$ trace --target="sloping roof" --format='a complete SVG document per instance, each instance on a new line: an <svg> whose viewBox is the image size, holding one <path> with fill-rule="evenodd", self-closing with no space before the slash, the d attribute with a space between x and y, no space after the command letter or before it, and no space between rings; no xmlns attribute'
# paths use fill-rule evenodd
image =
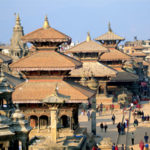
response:
<svg viewBox="0 0 150 150"><path fill-rule="evenodd" d="M30 80L27 82L25 82L17 87L13 93L12 98L14 103L41 103L41 99L42 100L49 96L53 94L56 88L56 84L57 85L59 93L68 96L70 96L70 101L67 102L74 103L81 103L88 102L86 101L95 95L95 92L91 90L87 89L84 88L86 87L82 87L79 85L75 85L68 83L64 81L50 80Z"/></svg>
<svg viewBox="0 0 150 150"><path fill-rule="evenodd" d="M111 82L133 82L138 81L139 77L138 79L138 76L132 73L128 72L124 70L118 71L118 74L115 76L117 77L112 77L110 81Z"/></svg>
<svg viewBox="0 0 150 150"><path fill-rule="evenodd" d="M38 41L43 42L49 41L54 42L66 42L71 41L71 38L63 33L53 28L49 27L48 29L40 28L34 31L27 34L21 38L24 42L40 42Z"/></svg>
<svg viewBox="0 0 150 150"><path fill-rule="evenodd" d="M97 62L83 62L83 64L81 68L76 69L72 70L70 74L71 74L71 77L78 77L87 76L85 77L90 76L88 77L92 76L93 73L94 77L101 77L112 76L116 76L117 72L117 71L107 66L102 64L103 63Z"/></svg>
<svg viewBox="0 0 150 150"><path fill-rule="evenodd" d="M71 70L75 68L79 67L83 64L82 63L70 57L59 52L53 51L38 51L34 53L25 57L10 65L11 68L18 71L25 71L42 70Z"/></svg>
<svg viewBox="0 0 150 150"><path fill-rule="evenodd" d="M8 56L1 53L0 54L0 59L2 59L4 63L11 63L12 62L12 58Z"/></svg>
<svg viewBox="0 0 150 150"><path fill-rule="evenodd" d="M108 31L108 32L94 39L97 41L106 40L126 40L124 38L117 35L111 31Z"/></svg>
<svg viewBox="0 0 150 150"><path fill-rule="evenodd" d="M128 55L114 48L110 48L109 51L109 52L102 54L100 58L100 61L112 61L125 60L129 60L131 57Z"/></svg>
<svg viewBox="0 0 150 150"><path fill-rule="evenodd" d="M147 55L145 53L141 52L136 52L129 54L132 56L136 56L139 57L137 56L141 57L139 56L144 57Z"/></svg>
<svg viewBox="0 0 150 150"><path fill-rule="evenodd" d="M66 53L78 53L83 52L81 53L92 52L90 53L95 52L99 52L99 53L103 52L107 52L108 50L108 49L102 46L96 42L92 40L88 41L89 42L86 41L82 42L79 44L73 47L66 51Z"/></svg>
<svg viewBox="0 0 150 150"><path fill-rule="evenodd" d="M26 80L18 78L14 76L12 76L12 75L5 72L4 73L5 77L10 84L14 87L15 87L20 84L24 82Z"/></svg>

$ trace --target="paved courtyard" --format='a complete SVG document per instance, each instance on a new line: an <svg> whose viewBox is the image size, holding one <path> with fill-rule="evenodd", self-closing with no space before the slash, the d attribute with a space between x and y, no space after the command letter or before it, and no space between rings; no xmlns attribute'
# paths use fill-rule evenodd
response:
<svg viewBox="0 0 150 150"><path fill-rule="evenodd" d="M123 111L121 110L115 110L114 113L116 117L116 121L115 125L112 124L112 120L111 119L112 115L110 111L103 112L103 114L99 116L99 113L96 114L96 121L97 131L97 135L99 135L102 137L110 137L112 140L112 142L116 143L117 141L118 134L117 129L117 123L121 122L122 120L123 115ZM140 140L143 140L144 142L144 136L145 132L147 132L149 137L150 135L150 120L148 123L147 121L143 122L142 123L141 118L137 118L139 122L139 126L135 128L133 125L133 121L134 119L132 113L131 115L130 124L128 138L128 143L129 147L133 147L134 149L135 150L140 150L139 145ZM82 127L87 127L87 130L90 134L91 130L91 121L88 121L87 115L81 115L80 113L79 118L81 128ZM143 110L145 115L150 115L150 103L146 102L148 103L142 104L141 110ZM126 134L124 135L120 135L118 143L119 147L122 144L126 144ZM106 122L108 126L108 129L106 133L103 131L102 133L100 130L100 124L102 121L105 125ZM131 143L131 132L134 132L135 138L135 145L132 146ZM125 119L129 117L129 112L128 110L125 114ZM96 138L96 141L99 142L100 138Z"/></svg>

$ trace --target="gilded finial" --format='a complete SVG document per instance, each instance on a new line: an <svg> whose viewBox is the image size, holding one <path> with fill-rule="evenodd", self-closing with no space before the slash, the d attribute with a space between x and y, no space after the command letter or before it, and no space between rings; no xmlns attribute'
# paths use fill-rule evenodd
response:
<svg viewBox="0 0 150 150"><path fill-rule="evenodd" d="M45 18L43 28L46 29L50 28L50 27L47 16L45 16Z"/></svg>
<svg viewBox="0 0 150 150"><path fill-rule="evenodd" d="M16 19L16 25L14 26L20 26L21 25L20 20L19 14L18 12Z"/></svg>
<svg viewBox="0 0 150 150"><path fill-rule="evenodd" d="M87 42L91 41L90 33L88 31L87 36L86 42L87 40Z"/></svg>
<svg viewBox="0 0 150 150"><path fill-rule="evenodd" d="M111 32L112 32L111 25L109 21L108 26L108 31Z"/></svg>

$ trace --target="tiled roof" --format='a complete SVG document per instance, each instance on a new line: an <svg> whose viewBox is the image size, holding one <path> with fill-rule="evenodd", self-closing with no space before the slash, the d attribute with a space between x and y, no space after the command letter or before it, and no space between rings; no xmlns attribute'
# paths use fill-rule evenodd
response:
<svg viewBox="0 0 150 150"><path fill-rule="evenodd" d="M16 78L18 77L12 76L12 75L5 72L4 73L5 77L10 84L14 87L15 87L25 81L24 79Z"/></svg>
<svg viewBox="0 0 150 150"><path fill-rule="evenodd" d="M133 82L138 81L139 77L138 79L138 76L132 73L128 72L124 70L120 70L122 71L119 71L117 75L116 76L116 77L111 78L110 82ZM117 68L116 70L118 70Z"/></svg>
<svg viewBox="0 0 150 150"><path fill-rule="evenodd" d="M117 35L111 31L108 31L108 32L94 39L97 41L106 40L126 40L124 38Z"/></svg>
<svg viewBox="0 0 150 150"><path fill-rule="evenodd" d="M0 54L0 59L2 59L4 63L11 63L12 62L12 58L8 56L1 53Z"/></svg>
<svg viewBox="0 0 150 150"><path fill-rule="evenodd" d="M25 57L10 65L11 68L18 71L24 71L43 70L72 70L72 69L80 67L82 64L82 63L70 57L59 52L53 51L38 51L34 53Z"/></svg>
<svg viewBox="0 0 150 150"><path fill-rule="evenodd" d="M79 102L88 102L86 101L95 95L95 92L79 85L67 83L67 82L60 80L62 81L52 80L34 80L30 81L30 80L27 82L25 82L17 87L13 93L12 98L14 103L41 103L41 99L42 100L49 96L53 94L56 88L57 85L58 89L58 92L63 95L70 96L70 103L72 102L74 103Z"/></svg>
<svg viewBox="0 0 150 150"><path fill-rule="evenodd" d="M49 41L54 42L67 42L71 40L71 38L63 33L62 33L59 31L53 28L49 27L48 29L40 28L34 31L29 33L22 37L22 40L25 42L40 42L38 41L43 42Z"/></svg>
<svg viewBox="0 0 150 150"><path fill-rule="evenodd" d="M109 49L110 51L101 55L100 60L101 61L110 61L125 60L129 60L130 58L130 56L114 48L111 48Z"/></svg>
<svg viewBox="0 0 150 150"><path fill-rule="evenodd" d="M101 77L112 76L116 76L117 72L117 71L107 66L102 64L103 63L97 62L83 62L83 66L80 68L72 70L70 74L71 74L72 77L76 77L89 76L89 77L93 75L96 77Z"/></svg>
<svg viewBox="0 0 150 150"><path fill-rule="evenodd" d="M86 42L88 41L85 41L77 45L66 51L66 53L78 53L83 52L81 53L92 52L99 52L99 53L103 52L107 52L108 50L108 49L102 46L96 42L91 40L90 41Z"/></svg>
<svg viewBox="0 0 150 150"><path fill-rule="evenodd" d="M146 54L142 52L136 52L129 54L132 56L139 56L143 57L147 55Z"/></svg>

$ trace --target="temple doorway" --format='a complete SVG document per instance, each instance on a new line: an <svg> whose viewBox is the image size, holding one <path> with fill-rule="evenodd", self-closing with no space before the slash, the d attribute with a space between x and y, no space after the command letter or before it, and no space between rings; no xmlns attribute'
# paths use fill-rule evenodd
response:
<svg viewBox="0 0 150 150"><path fill-rule="evenodd" d="M41 116L40 117L40 129L46 129L48 126L48 117L44 115L43 115Z"/></svg>
<svg viewBox="0 0 150 150"><path fill-rule="evenodd" d="M69 127L69 117L65 115L64 114L61 118L61 124L63 128L65 128Z"/></svg>
<svg viewBox="0 0 150 150"><path fill-rule="evenodd" d="M30 116L30 126L33 128L37 128L38 124L38 117L33 115L34 116Z"/></svg>

